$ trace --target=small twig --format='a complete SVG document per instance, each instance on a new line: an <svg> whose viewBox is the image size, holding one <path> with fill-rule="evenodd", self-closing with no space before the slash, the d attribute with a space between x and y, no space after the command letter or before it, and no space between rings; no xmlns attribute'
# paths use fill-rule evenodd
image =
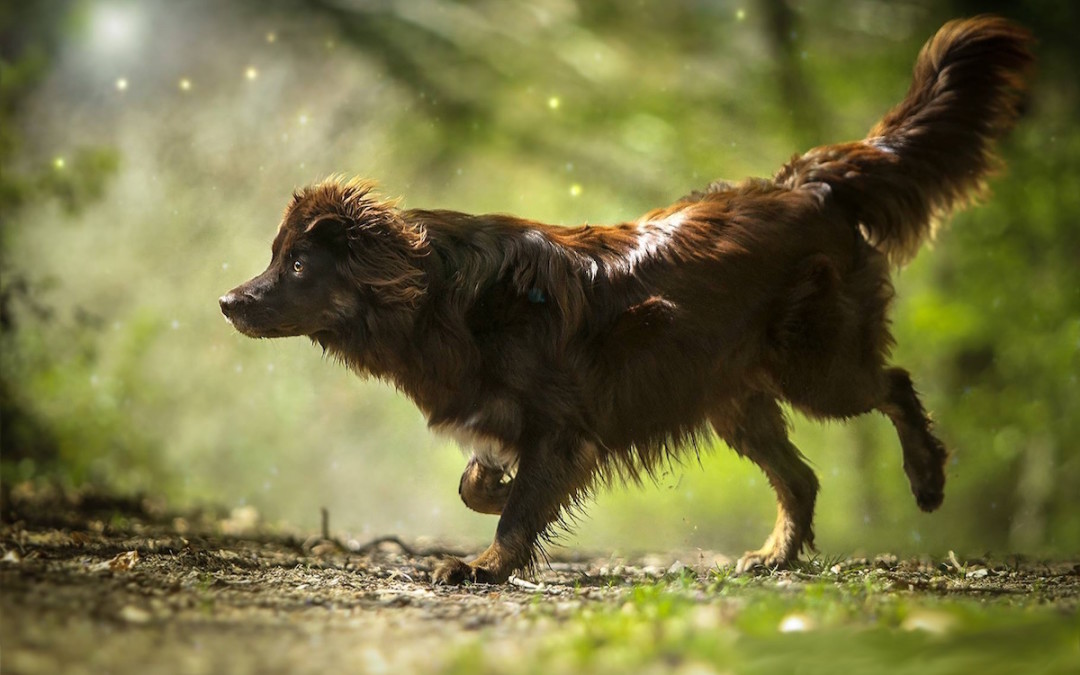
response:
<svg viewBox="0 0 1080 675"><path fill-rule="evenodd" d="M384 543L390 543L396 545L406 556L413 557L446 556L460 557L466 554L454 550L439 548L416 549L410 546L395 535L390 535L378 537L356 547L352 547L336 537L331 536L329 525L329 510L325 507L321 507L321 541L333 544L343 551L359 555L367 554L375 550ZM310 548L309 542L305 542L303 548Z"/></svg>
<svg viewBox="0 0 1080 675"><path fill-rule="evenodd" d="M416 557L416 552L399 538L393 535L389 535L376 538L364 544L353 550L354 553L361 554L369 553L374 550L383 543L392 543L399 547L404 554L412 557Z"/></svg>
<svg viewBox="0 0 1080 675"><path fill-rule="evenodd" d="M303 552L313 552L317 549L324 552L327 545L332 546L340 551L349 551L348 547L340 540L330 535L329 518L329 510L325 507L320 507L321 519L321 532L320 536L311 536L302 543L300 547Z"/></svg>
<svg viewBox="0 0 1080 675"><path fill-rule="evenodd" d="M537 584L520 578L515 575L511 575L508 580L510 584L529 591L545 591L546 589L543 583Z"/></svg>
<svg viewBox="0 0 1080 675"><path fill-rule="evenodd" d="M375 538L364 544L356 548L350 549L352 553L363 555L370 552L378 548L382 544L387 543L391 543L399 547L404 554L411 557L449 556L460 557L466 555L463 552L451 549L435 547L430 548L416 549L403 542L400 538L394 535L388 535Z"/></svg>

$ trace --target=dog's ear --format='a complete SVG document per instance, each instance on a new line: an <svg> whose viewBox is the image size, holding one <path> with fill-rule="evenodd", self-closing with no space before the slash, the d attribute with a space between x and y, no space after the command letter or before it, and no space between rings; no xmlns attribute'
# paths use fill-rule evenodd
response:
<svg viewBox="0 0 1080 675"><path fill-rule="evenodd" d="M385 303L415 307L427 292L427 277L423 262L429 251L425 232L421 227L407 223L394 213L388 211L383 213L370 213L357 225L347 228L350 274L356 284L374 289L378 297Z"/></svg>
<svg viewBox="0 0 1080 675"><path fill-rule="evenodd" d="M314 219L307 225L303 234L310 239L330 244L344 245L347 241L347 235L348 225L342 217L335 214L325 214Z"/></svg>

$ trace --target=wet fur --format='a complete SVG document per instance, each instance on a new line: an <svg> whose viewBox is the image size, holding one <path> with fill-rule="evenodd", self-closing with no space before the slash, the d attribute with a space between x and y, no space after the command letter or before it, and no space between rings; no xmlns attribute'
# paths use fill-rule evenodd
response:
<svg viewBox="0 0 1080 675"><path fill-rule="evenodd" d="M999 18L982 17L948 24L922 49L908 96L861 141L818 148L794 158L771 179L715 184L632 222L608 227L556 227L503 215L469 215L450 211L406 210L379 198L366 181L327 181L294 194L275 240L270 269L222 298L222 309L241 331L253 336L306 335L359 373L386 379L416 402L434 430L445 432L477 448L458 486L465 504L481 512L501 514L493 545L470 564L450 559L434 574L436 582L499 581L534 562L543 539L600 481L640 478L713 432L764 470L778 497L777 526L761 550L745 554L738 566L784 565L813 543L812 518L819 481L788 438L781 401L814 418L843 419L876 410L892 419L900 438L906 470L919 507L931 511L943 501L945 448L936 438L907 372L889 365L890 265L910 260L937 220L978 193L993 166L992 145L1015 121L1029 58L1027 32Z"/></svg>

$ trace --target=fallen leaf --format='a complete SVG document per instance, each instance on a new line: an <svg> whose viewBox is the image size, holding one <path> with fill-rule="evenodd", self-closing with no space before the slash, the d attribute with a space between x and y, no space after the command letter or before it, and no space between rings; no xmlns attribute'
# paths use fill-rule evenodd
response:
<svg viewBox="0 0 1080 675"><path fill-rule="evenodd" d="M93 565L91 571L110 571L114 572L131 570L139 560L140 557L137 551L134 550L116 555L113 559Z"/></svg>
<svg viewBox="0 0 1080 675"><path fill-rule="evenodd" d="M133 550L118 555L109 561L109 569L116 571L123 571L130 570L139 560L139 556L138 552Z"/></svg>

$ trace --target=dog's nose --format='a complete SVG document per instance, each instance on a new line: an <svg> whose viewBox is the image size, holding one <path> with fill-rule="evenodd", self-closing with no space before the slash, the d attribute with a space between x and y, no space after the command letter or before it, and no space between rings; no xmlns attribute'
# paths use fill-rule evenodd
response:
<svg viewBox="0 0 1080 675"><path fill-rule="evenodd" d="M233 293L231 292L224 295L219 298L219 304L222 312L227 318L231 312L236 306L238 302L238 297Z"/></svg>

